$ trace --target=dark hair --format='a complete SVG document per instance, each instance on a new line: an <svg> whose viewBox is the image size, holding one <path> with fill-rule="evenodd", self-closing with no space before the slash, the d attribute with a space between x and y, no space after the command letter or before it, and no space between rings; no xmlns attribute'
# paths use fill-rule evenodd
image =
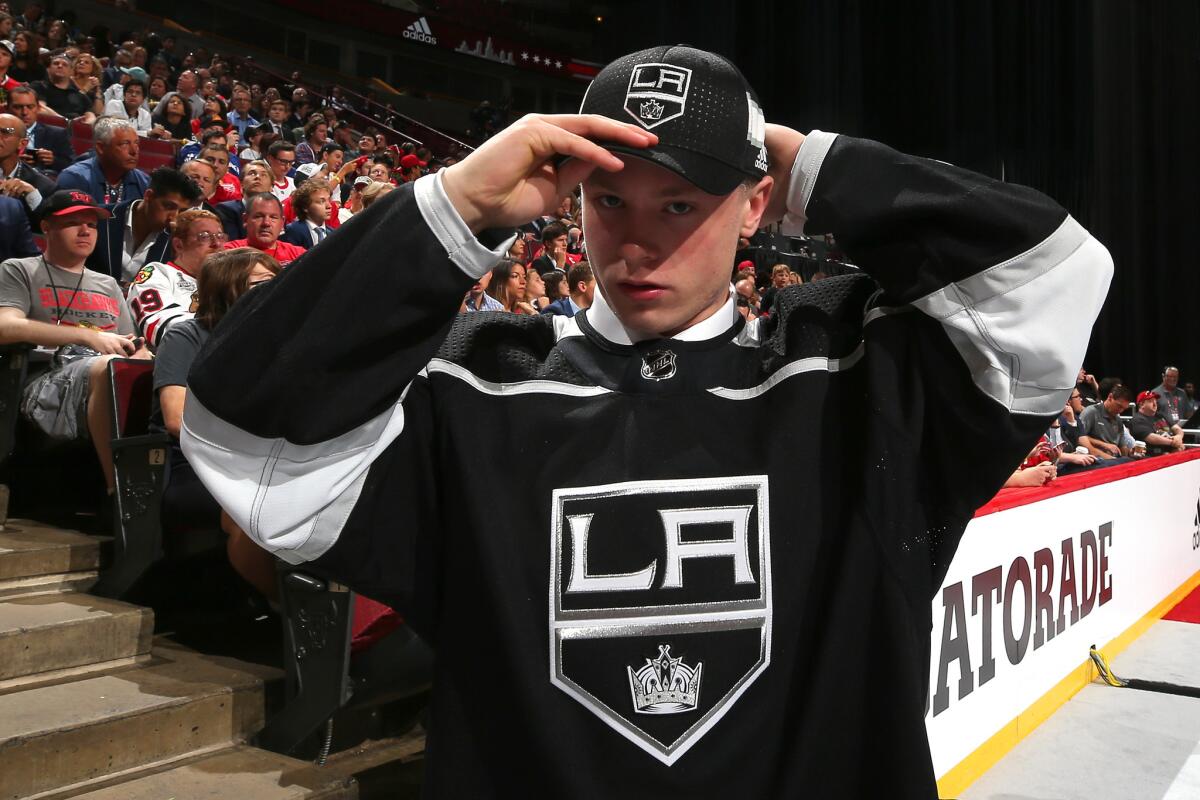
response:
<svg viewBox="0 0 1200 800"><path fill-rule="evenodd" d="M548 271L541 276L545 284L547 296L553 301L559 300L564 296L562 287L566 279L566 277L561 270L554 269Z"/></svg>
<svg viewBox="0 0 1200 800"><path fill-rule="evenodd" d="M1101 380L1098 385L1098 395L1097 399L1102 401L1107 398L1114 388L1119 384L1123 384L1123 380L1119 377L1113 377L1109 376Z"/></svg>
<svg viewBox="0 0 1200 800"><path fill-rule="evenodd" d="M256 265L261 264L277 276L280 271L280 265L273 257L259 250L249 247L241 247L214 253L205 259L198 279L196 321L211 332L239 298L249 290L249 275Z"/></svg>
<svg viewBox="0 0 1200 800"><path fill-rule="evenodd" d="M287 151L295 151L295 145L282 139L279 141L272 143L268 151L268 155L277 157L279 153Z"/></svg>
<svg viewBox="0 0 1200 800"><path fill-rule="evenodd" d="M218 130L210 128L204 131L201 136L200 142L202 146L207 145L215 138L227 138L227 132L223 129Z"/></svg>
<svg viewBox="0 0 1200 800"><path fill-rule="evenodd" d="M571 267L567 275L570 290L574 290L579 282L589 283L593 280L593 273L587 261L580 261Z"/></svg>
<svg viewBox="0 0 1200 800"><path fill-rule="evenodd" d="M334 151L344 152L344 147L330 139L321 149L320 154L323 156Z"/></svg>
<svg viewBox="0 0 1200 800"><path fill-rule="evenodd" d="M254 204L260 201L270 201L275 203L279 209L281 214L283 213L282 203L277 196L269 192L260 192L248 196L244 198L244 214L248 216L251 212Z"/></svg>
<svg viewBox="0 0 1200 800"><path fill-rule="evenodd" d="M568 230L566 226L559 222L551 222L543 228L540 236L541 242L545 245L560 237L568 234Z"/></svg>
<svg viewBox="0 0 1200 800"><path fill-rule="evenodd" d="M13 94L29 94L34 96L36 102L39 98L37 90L27 83L23 83L10 89L9 92L10 99Z"/></svg>
<svg viewBox="0 0 1200 800"><path fill-rule="evenodd" d="M311 137L319 125L325 125L328 129L328 124L323 116L319 117L313 116L304 124L304 136L306 140Z"/></svg>
<svg viewBox="0 0 1200 800"><path fill-rule="evenodd" d="M1112 387L1109 394L1115 399L1119 401L1131 401L1134 399L1134 395L1131 389L1121 383L1118 383Z"/></svg>
<svg viewBox="0 0 1200 800"><path fill-rule="evenodd" d="M382 152L372 156L371 162L383 164L388 167L389 171L393 170L395 167L395 161L390 153Z"/></svg>
<svg viewBox="0 0 1200 800"><path fill-rule="evenodd" d="M524 298L509 298L507 284L512 274L514 267L522 265L510 259L504 258L492 269L492 277L486 291L491 296L502 304L506 310L511 310L515 303Z"/></svg>
<svg viewBox="0 0 1200 800"><path fill-rule="evenodd" d="M190 204L198 203L202 197L202 193L198 185L185 174L174 168L164 166L157 169L151 174L148 187L157 197L166 194L177 194Z"/></svg>

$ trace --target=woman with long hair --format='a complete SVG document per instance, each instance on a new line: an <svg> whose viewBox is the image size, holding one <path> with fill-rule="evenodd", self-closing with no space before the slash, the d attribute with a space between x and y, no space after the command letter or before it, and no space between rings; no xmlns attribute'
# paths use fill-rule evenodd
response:
<svg viewBox="0 0 1200 800"><path fill-rule="evenodd" d="M525 299L526 283L526 269L523 265L507 258L502 260L493 268L490 282L486 289L487 293L503 305L505 310L519 314L537 315L538 311Z"/></svg>
<svg viewBox="0 0 1200 800"><path fill-rule="evenodd" d="M151 77L149 84L146 104L151 113L155 110L161 100L166 94L168 90L166 79L160 76Z"/></svg>
<svg viewBox="0 0 1200 800"><path fill-rule="evenodd" d="M327 141L329 127L328 123L321 114L313 114L304 125L304 140L297 145L295 150L297 166L308 163L314 163L319 159L319 155Z"/></svg>
<svg viewBox="0 0 1200 800"><path fill-rule="evenodd" d="M46 36L46 48L52 52L62 49L68 46L71 42L69 29L65 21L61 20L55 20L48 28Z"/></svg>
<svg viewBox="0 0 1200 800"><path fill-rule="evenodd" d="M188 140L191 136L191 127L187 107L182 97L175 92L157 105L152 117L155 123L167 134L167 138L175 140Z"/></svg>
<svg viewBox="0 0 1200 800"><path fill-rule="evenodd" d="M232 566L246 581L270 598L275 594L273 557L253 544L223 511L200 481L178 445L186 400L187 373L192 363L218 324L238 299L257 285L270 280L281 271L274 258L256 249L243 247L216 253L206 258L202 265L194 298L195 317L174 322L161 339L155 361L150 429L172 435L173 443L162 507L163 526L169 535L185 535L188 530L211 529L218 525L228 534L227 551Z"/></svg>
<svg viewBox="0 0 1200 800"><path fill-rule="evenodd" d="M566 275L561 271L556 269L548 272L541 276L544 283L547 300L547 305L569 296L568 285L566 281Z"/></svg>
<svg viewBox="0 0 1200 800"><path fill-rule="evenodd" d="M100 89L102 73L103 71L99 61L93 54L82 52L74 59L71 78L73 85L88 98L91 104L91 111L98 116L103 113L103 106Z"/></svg>
<svg viewBox="0 0 1200 800"><path fill-rule="evenodd" d="M47 75L46 70L39 61L38 53L39 49L39 36L27 30L21 30L13 38L14 52L13 60L8 70L7 75L20 83L27 84L33 81L41 81L46 79Z"/></svg>

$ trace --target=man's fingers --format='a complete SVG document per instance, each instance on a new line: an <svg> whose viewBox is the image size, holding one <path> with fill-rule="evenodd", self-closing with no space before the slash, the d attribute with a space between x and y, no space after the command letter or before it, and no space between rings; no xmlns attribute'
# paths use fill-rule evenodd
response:
<svg viewBox="0 0 1200 800"><path fill-rule="evenodd" d="M554 126L547 126L545 132L545 148L550 152L582 160L592 166L614 172L623 168L623 162L616 156L593 141Z"/></svg>
<svg viewBox="0 0 1200 800"><path fill-rule="evenodd" d="M636 147L650 146L657 143L658 139L657 135L634 124L622 122L598 115L548 115L542 118L545 122L581 137L595 141L608 141Z"/></svg>
<svg viewBox="0 0 1200 800"><path fill-rule="evenodd" d="M571 159L560 165L557 172L558 178L558 196L561 197L575 189L573 188L581 183L596 169L595 165L579 159Z"/></svg>

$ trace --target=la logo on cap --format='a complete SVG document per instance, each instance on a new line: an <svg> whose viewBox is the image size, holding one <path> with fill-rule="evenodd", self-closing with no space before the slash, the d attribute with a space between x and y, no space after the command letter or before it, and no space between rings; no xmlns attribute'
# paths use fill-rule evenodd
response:
<svg viewBox="0 0 1200 800"><path fill-rule="evenodd" d="M665 122L678 118L684 114L692 73L690 69L663 63L647 63L633 66L623 108L644 128L651 129Z"/></svg>

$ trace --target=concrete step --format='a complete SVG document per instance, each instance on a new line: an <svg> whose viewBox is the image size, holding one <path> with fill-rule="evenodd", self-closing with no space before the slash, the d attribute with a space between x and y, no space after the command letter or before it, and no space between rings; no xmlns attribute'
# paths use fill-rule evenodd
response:
<svg viewBox="0 0 1200 800"><path fill-rule="evenodd" d="M280 671L223 658L205 656L175 647L155 647L152 662L115 672L0 695L0 800L15 800L62 790L150 765L239 743L262 727L264 714L263 681L278 679Z"/></svg>
<svg viewBox="0 0 1200 800"><path fill-rule="evenodd" d="M16 597L21 597L68 592L86 592L97 582L99 574L97 570L77 571L79 572L56 573L4 580L0 580L0 600Z"/></svg>
<svg viewBox="0 0 1200 800"><path fill-rule="evenodd" d="M68 793L56 793L45 800L130 800L228 800L233 798L249 800L353 800L359 796L354 780L305 762L248 746L236 746L222 751L183 760L105 782L100 787L92 786Z"/></svg>
<svg viewBox="0 0 1200 800"><path fill-rule="evenodd" d="M153 614L151 610L114 600L76 593L16 597L0 600L0 682L34 674L129 658L149 652L152 643Z"/></svg>
<svg viewBox="0 0 1200 800"><path fill-rule="evenodd" d="M30 520L14 519L8 521L0 532L0 591L10 581L38 576L94 571L99 568L101 539L76 532L47 526Z"/></svg>

